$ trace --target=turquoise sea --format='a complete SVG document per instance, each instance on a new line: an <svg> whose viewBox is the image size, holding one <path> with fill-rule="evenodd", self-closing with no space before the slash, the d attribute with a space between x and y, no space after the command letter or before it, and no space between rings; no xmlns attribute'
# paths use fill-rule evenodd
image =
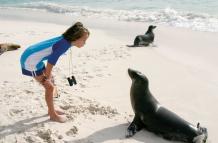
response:
<svg viewBox="0 0 218 143"><path fill-rule="evenodd" d="M37 0L0 0L0 9L10 9L12 8L25 10L44 11L55 13L63 14L73 16L80 16L92 18L99 18L114 19L122 21L129 21L144 22L161 24L170 26L190 28L191 29L201 31L218 32L218 0L154 0L61 0L45 0L41 1Z"/></svg>

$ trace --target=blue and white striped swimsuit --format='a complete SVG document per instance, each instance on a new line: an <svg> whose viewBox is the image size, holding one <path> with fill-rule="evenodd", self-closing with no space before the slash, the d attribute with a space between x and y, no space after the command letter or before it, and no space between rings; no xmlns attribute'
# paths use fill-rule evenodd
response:
<svg viewBox="0 0 218 143"><path fill-rule="evenodd" d="M44 62L43 61L47 60L49 64L55 65L59 57L67 51L71 46L71 45L68 41L63 38L63 36L59 36L54 38L32 45L25 50L21 56L20 63L21 63L22 71L23 74L29 76L38 76L42 74L45 68Z"/></svg>

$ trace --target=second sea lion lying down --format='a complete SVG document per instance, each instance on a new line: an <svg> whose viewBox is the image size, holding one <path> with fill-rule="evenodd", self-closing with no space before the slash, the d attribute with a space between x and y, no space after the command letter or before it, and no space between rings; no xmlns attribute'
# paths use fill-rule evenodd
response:
<svg viewBox="0 0 218 143"><path fill-rule="evenodd" d="M11 43L0 43L0 54L5 53L3 52L9 51L16 50L21 47L20 45Z"/></svg>
<svg viewBox="0 0 218 143"><path fill-rule="evenodd" d="M134 44L132 45L126 45L129 47L136 47L149 46L149 44L152 44L154 40L154 36L155 37L153 30L157 27L153 25L150 25L148 28L147 32L143 35L138 35L135 37Z"/></svg>

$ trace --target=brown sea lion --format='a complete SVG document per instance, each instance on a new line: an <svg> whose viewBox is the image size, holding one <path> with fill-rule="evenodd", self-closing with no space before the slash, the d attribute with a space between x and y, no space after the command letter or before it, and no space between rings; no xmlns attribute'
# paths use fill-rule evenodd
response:
<svg viewBox="0 0 218 143"><path fill-rule="evenodd" d="M0 43L0 55L7 51L18 50L16 49L21 48L21 46L17 44L9 43Z"/></svg>

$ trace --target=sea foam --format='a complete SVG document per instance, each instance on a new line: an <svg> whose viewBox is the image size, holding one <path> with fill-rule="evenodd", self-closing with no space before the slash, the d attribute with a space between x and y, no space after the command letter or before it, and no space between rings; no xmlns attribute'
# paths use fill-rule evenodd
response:
<svg viewBox="0 0 218 143"><path fill-rule="evenodd" d="M42 2L37 2L25 3L21 5L16 6L17 10L18 9L39 10L69 15L74 16L80 16L92 18L113 19L124 21L129 21L144 22L156 24L169 25L167 26L181 27L188 28L199 31L218 32L218 17L213 16L208 14L201 13L197 13L185 11L178 11L172 8L167 8L159 10L152 11L148 10L139 10L135 9L127 10L112 9L106 8L92 8L85 6L75 6L48 2L44 2L40 1Z"/></svg>

